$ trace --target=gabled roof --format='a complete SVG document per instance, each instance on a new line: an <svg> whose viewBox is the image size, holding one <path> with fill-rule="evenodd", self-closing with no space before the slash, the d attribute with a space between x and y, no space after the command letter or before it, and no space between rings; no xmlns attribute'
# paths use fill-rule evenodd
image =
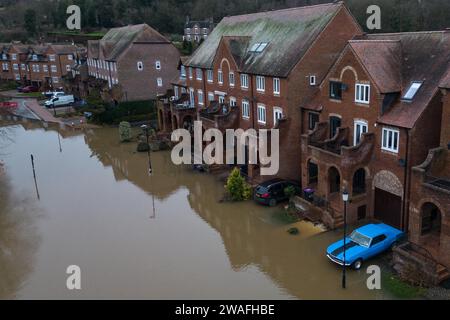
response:
<svg viewBox="0 0 450 320"><path fill-rule="evenodd" d="M412 101L400 100L389 109L378 121L385 124L408 128L412 128L437 92L440 85L445 84L450 66L450 32L446 31L437 31L435 32L420 32L389 34L375 34L367 36L367 40L378 41L384 41L388 40L399 41L401 46L401 62L399 66L393 70L399 68L401 74L400 79L401 88L400 95L403 97L414 81L424 82ZM396 55L385 54L381 60L380 65L385 67L393 65L397 59ZM385 78L386 83L392 83L398 79L396 71L388 72L378 72L387 77ZM374 79L379 76L377 70L372 70L371 75Z"/></svg>
<svg viewBox="0 0 450 320"><path fill-rule="evenodd" d="M317 37L344 5L339 2L312 6L295 8L229 17L224 18L216 27L201 46L197 49L187 63L188 66L210 69L222 37L246 37L250 39L247 44L237 41L229 46L237 52L241 52L241 72L274 76L287 77L294 66L301 59ZM267 48L261 53L253 53L249 50L255 43L268 43Z"/></svg>
<svg viewBox="0 0 450 320"><path fill-rule="evenodd" d="M378 87L381 93L386 93L401 92L401 81L402 48L400 40L374 40L370 41L366 40L353 40L349 41L349 47L353 50L359 60L366 69Z"/></svg>
<svg viewBox="0 0 450 320"><path fill-rule="evenodd" d="M113 61L117 60L133 43L170 43L167 39L155 30L146 24L141 24L139 25L135 25L110 29L108 33L101 39L88 41L88 55L93 58L103 58L104 60Z"/></svg>

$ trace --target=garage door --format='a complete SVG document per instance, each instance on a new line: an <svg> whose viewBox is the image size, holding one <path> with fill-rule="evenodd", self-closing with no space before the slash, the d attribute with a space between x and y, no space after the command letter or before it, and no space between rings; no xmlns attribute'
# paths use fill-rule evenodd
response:
<svg viewBox="0 0 450 320"><path fill-rule="evenodd" d="M402 214L401 212L402 202L401 197L397 196L393 194L377 188L375 190L375 218L383 222L399 229L401 229L401 218Z"/></svg>

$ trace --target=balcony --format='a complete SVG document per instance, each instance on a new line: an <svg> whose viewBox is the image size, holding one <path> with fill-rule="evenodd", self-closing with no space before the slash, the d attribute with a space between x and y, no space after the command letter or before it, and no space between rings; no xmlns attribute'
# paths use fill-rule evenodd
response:
<svg viewBox="0 0 450 320"><path fill-rule="evenodd" d="M232 107L228 104L224 103L220 103L217 101L211 101L209 106L205 109L200 112L200 118L203 123L205 129L215 128L224 131L227 129L233 129L237 128L239 120L239 107Z"/></svg>
<svg viewBox="0 0 450 320"><path fill-rule="evenodd" d="M315 130L309 134L302 136L302 152L309 157L313 157L323 162L331 164L343 170L353 171L362 166L367 165L370 160L375 144L375 134L371 133L362 134L361 142L356 146L349 146L349 138L350 128L339 128L336 135L332 139L328 139L329 135L329 122L323 122L318 124Z"/></svg>

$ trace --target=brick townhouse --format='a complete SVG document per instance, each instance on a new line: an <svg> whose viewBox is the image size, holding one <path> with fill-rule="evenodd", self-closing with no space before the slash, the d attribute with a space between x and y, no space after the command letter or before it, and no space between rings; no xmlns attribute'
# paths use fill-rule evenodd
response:
<svg viewBox="0 0 450 320"><path fill-rule="evenodd" d="M348 222L353 223L366 218L374 218L407 231L410 224L410 204L425 198L419 193L413 195L411 183L413 168L421 164L426 159L429 149L439 146L444 92L439 86L449 67L450 56L450 32L428 32L368 35L351 40L320 86L314 98L302 107L302 114L304 133L302 137L302 185L315 191L314 204L322 209L322 219L332 226L341 226L344 206L341 196L342 190L347 190L352 198L348 207ZM448 118L442 123L448 126Z"/></svg>
<svg viewBox="0 0 450 320"><path fill-rule="evenodd" d="M173 44L158 32L146 24L142 24L111 29L101 40L88 41L88 71L90 76L100 82L103 91L110 91L115 88L119 88L120 94L115 99L131 101L155 99L158 94L164 93L171 87L170 82L178 73L177 68L180 57L179 52Z"/></svg>
<svg viewBox="0 0 450 320"><path fill-rule="evenodd" d="M228 17L224 18L216 27L207 39L183 66L182 70L186 93L181 96L180 88L174 86L174 103L168 103L166 98L159 106L160 114L167 114L170 107L170 121L164 127L172 129L185 126L187 121L199 118L203 123L204 129L217 128L221 130L242 128L269 129L276 127L280 128L280 169L279 176L300 180L300 139L301 133L300 108L301 102L308 99L339 55L349 39L362 33L359 26L342 2ZM250 164L245 172L255 181L260 179L258 167Z"/></svg>
<svg viewBox="0 0 450 320"><path fill-rule="evenodd" d="M9 44L3 46L1 55L2 67L1 79L6 80L12 80L44 88L57 88L61 86L63 77L70 71L77 48L75 45L57 44L31 45L17 44Z"/></svg>
<svg viewBox="0 0 450 320"><path fill-rule="evenodd" d="M422 282L434 285L450 277L449 271L450 267L450 67L447 67L447 75L439 85L443 101L440 141L440 146L430 150L427 159L421 164L413 168L411 178L411 191L409 229L409 243L399 247L395 251L394 260L396 264L396 269L400 272L408 272L408 268L420 271L417 275ZM439 117L430 121L431 125L439 126Z"/></svg>

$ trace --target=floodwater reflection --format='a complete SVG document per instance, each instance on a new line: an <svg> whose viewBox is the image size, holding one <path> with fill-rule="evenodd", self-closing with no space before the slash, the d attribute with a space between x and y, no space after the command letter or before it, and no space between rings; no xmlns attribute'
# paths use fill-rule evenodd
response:
<svg viewBox="0 0 450 320"><path fill-rule="evenodd" d="M349 273L349 290L340 290L340 269L328 262L323 253L327 245L338 238L339 234L331 232L321 233L319 229L307 223L299 223L300 236L291 236L285 231L292 226L287 226L278 219L280 209L260 207L251 202L239 203L221 203L224 185L212 176L193 172L187 167L172 165L169 152L152 153L153 176L148 175L147 155L136 153L136 143L120 144L117 129L94 129L83 132L62 133L63 153L55 145L54 133L51 128L29 130L16 126L14 130L18 139L8 149L10 156L4 159L14 193L31 192L30 173L22 171L31 151L35 156L41 200L39 204L45 215L46 219L37 219L38 233L42 239L38 246L27 281L12 294L2 297L75 299L82 298L195 299L299 299L330 298L362 299L387 298L382 292L371 292L366 287L365 271ZM65 268L72 264L80 265L82 272L82 291L69 292L65 287Z"/></svg>

